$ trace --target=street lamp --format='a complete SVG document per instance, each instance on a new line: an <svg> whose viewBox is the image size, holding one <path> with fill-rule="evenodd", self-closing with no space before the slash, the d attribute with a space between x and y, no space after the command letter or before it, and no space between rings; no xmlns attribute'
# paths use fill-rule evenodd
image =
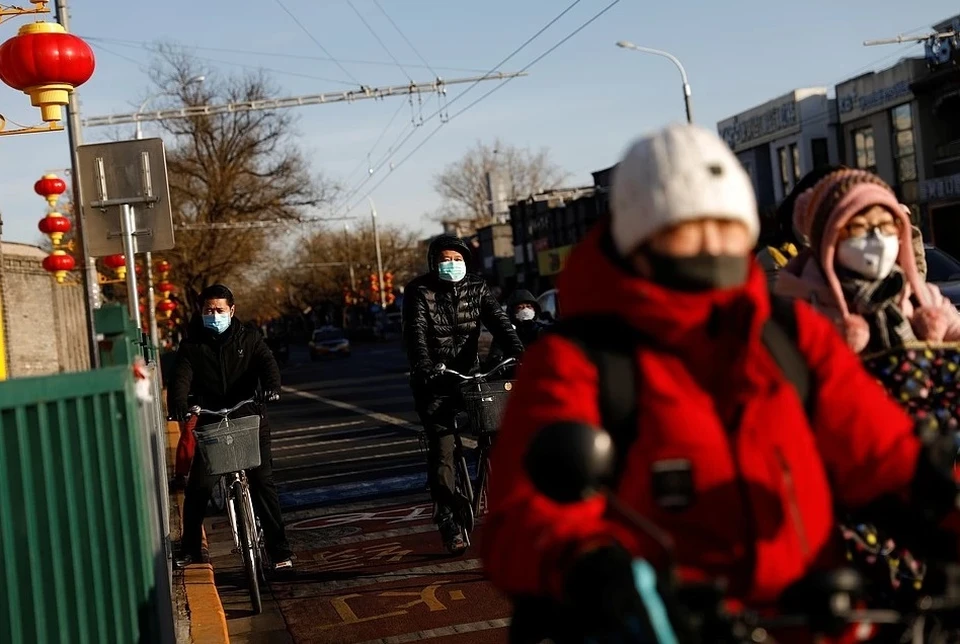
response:
<svg viewBox="0 0 960 644"><path fill-rule="evenodd" d="M156 92L146 97L138 109L135 113L136 123L136 129L135 138L139 140L143 138L142 127L142 122L139 118L139 116L153 99L165 94L166 92L160 91L162 92ZM182 85L182 87L186 87L190 85L202 83L205 79L204 75L199 75L185 81Z"/></svg>
<svg viewBox="0 0 960 644"><path fill-rule="evenodd" d="M157 307L154 282L152 259L152 252L146 252L145 256L147 287L147 300L148 318L151 346L155 356L159 356L159 332L157 322ZM143 138L142 123L139 116L151 101L167 92L159 91L146 97L135 114L138 117L136 121L135 139L139 140ZM181 87L186 87L193 84L202 83L206 78L202 75L198 75L185 81ZM170 301L166 298L163 302Z"/></svg>
<svg viewBox="0 0 960 644"><path fill-rule="evenodd" d="M652 48L642 47L628 41L618 41L616 44L619 48L628 49L659 56L669 59L679 70L682 78L685 108L688 123L693 123L692 114L691 98L692 94L685 69L679 59L668 52Z"/></svg>

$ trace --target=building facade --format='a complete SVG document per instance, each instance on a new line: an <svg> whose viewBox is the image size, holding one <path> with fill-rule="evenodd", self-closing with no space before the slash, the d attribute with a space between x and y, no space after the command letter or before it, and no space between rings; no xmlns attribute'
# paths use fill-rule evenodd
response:
<svg viewBox="0 0 960 644"><path fill-rule="evenodd" d="M717 126L720 135L737 155L753 182L760 212L769 212L792 190L797 181L813 168L835 162L839 157L836 135L836 113L834 101L828 97L828 88L805 88L796 90L720 122Z"/></svg>

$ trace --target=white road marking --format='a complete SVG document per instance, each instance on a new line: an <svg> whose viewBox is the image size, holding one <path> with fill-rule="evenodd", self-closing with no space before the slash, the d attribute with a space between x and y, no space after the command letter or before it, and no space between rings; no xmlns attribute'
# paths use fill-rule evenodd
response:
<svg viewBox="0 0 960 644"><path fill-rule="evenodd" d="M303 427L299 427L280 430L272 430L271 435L276 441L276 437L280 437L293 434L306 433L311 431L324 430L345 427L350 427L362 424L367 421L359 420L361 421L351 421L336 423Z"/></svg>
<svg viewBox="0 0 960 644"><path fill-rule="evenodd" d="M414 424L397 417L377 412L345 402L325 397L309 392L299 390L292 387L283 387L283 390L294 395L326 404L330 406L349 411L372 419L382 423L397 426L412 431L420 431L420 427Z"/></svg>
<svg viewBox="0 0 960 644"><path fill-rule="evenodd" d="M421 454L421 450L411 450L396 452L389 454L384 454L344 459L339 459L332 463L338 465L344 463L360 462L383 459L398 456ZM282 467L274 467L274 471L287 471L309 467L316 467L316 463L312 464L295 465ZM322 455L328 452L320 451L307 455ZM284 480L283 483L288 483L297 482L296 480ZM311 478L304 480L313 480ZM285 460L289 460L288 456Z"/></svg>
<svg viewBox="0 0 960 644"><path fill-rule="evenodd" d="M418 443L418 439L405 439L405 440L382 442L368 442L370 443L355 446L335 449L324 449L320 451L309 452L288 456L288 458L314 456L334 454L346 452L380 448L389 446L408 445ZM273 453L301 449L307 445L297 445L295 446L288 446L271 449ZM357 439L351 438L327 441L323 441L323 446L353 442ZM384 454L384 456L390 456L393 454Z"/></svg>
<svg viewBox="0 0 960 644"><path fill-rule="evenodd" d="M362 476L369 473L365 470L356 470L347 472L341 472L333 474L326 474L281 481L277 484L282 487L289 484L323 480L337 478L355 476ZM401 469L409 469L414 466L409 463L403 463L389 466L379 466L377 469L378 472ZM377 501L379 505L383 501Z"/></svg>

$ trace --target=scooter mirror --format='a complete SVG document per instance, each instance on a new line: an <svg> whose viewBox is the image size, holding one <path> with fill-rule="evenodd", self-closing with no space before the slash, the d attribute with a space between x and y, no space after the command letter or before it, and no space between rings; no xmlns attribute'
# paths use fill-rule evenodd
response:
<svg viewBox="0 0 960 644"><path fill-rule="evenodd" d="M574 422L560 422L545 427L534 437L526 454L524 464L529 477L537 490L557 503L573 503L592 497L612 476L614 464L614 449L611 437L606 431L586 424Z"/></svg>

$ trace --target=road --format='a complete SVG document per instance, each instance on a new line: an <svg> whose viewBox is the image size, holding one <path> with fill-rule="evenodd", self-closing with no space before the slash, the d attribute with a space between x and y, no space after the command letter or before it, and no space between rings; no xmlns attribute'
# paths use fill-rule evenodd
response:
<svg viewBox="0 0 960 644"><path fill-rule="evenodd" d="M386 644L424 640L437 644L489 644L505 642L509 603L483 578L476 552L483 526L474 535L474 549L460 557L445 555L431 517L432 508L426 493L425 462L418 440L418 427L407 381L407 365L397 343L355 345L350 358L312 363L304 348L292 347L290 362L283 372L285 388L282 401L270 408L275 472L291 543L298 557L295 573L273 581L265 592L264 613L252 617L238 557L232 554L228 525L222 516L207 521L209 546L233 643Z"/></svg>

